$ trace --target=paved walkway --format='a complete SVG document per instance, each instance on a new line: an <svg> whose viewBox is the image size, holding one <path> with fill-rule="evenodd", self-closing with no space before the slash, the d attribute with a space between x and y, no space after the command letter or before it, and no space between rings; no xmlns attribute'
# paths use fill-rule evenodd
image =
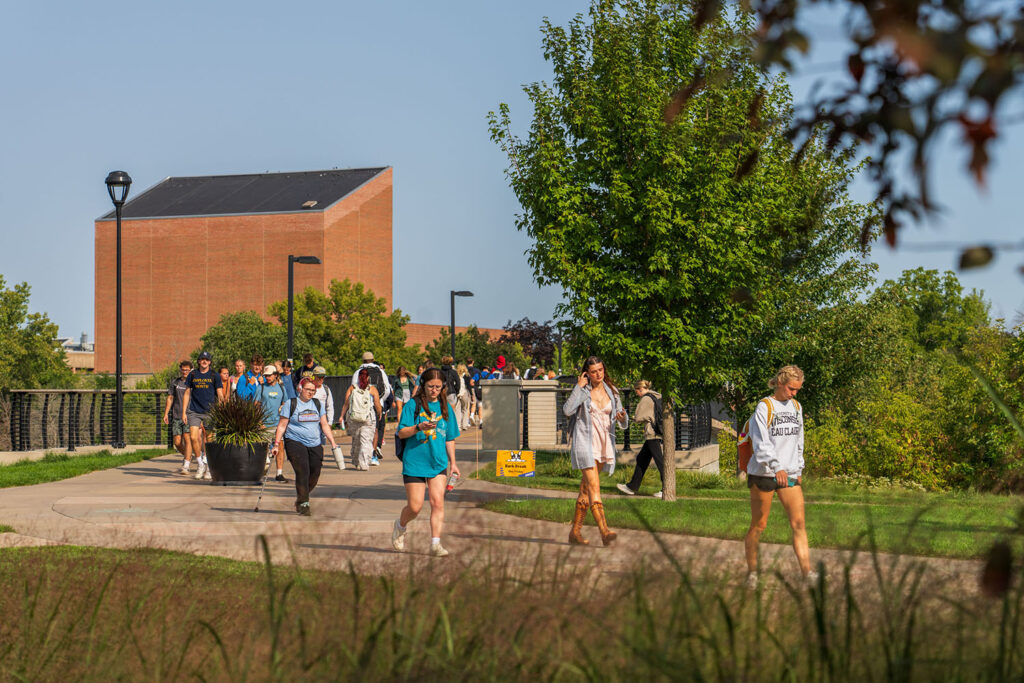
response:
<svg viewBox="0 0 1024 683"><path fill-rule="evenodd" d="M395 553L390 546L391 527L406 499L400 469L388 441L382 465L363 472L327 465L312 499L313 518L299 517L294 511L294 485L268 482L258 513L253 511L259 487L223 487L175 474L181 462L171 455L52 483L0 490L0 523L12 525L18 533L0 535L0 547L62 543L127 548L144 546L258 561L257 535L267 536L274 562L335 569L353 568L371 574L409 569L410 564L444 562L456 569L478 561L499 559L532 570L539 558L546 563L616 572L628 571L641 560L656 568L669 567L668 553L683 564L710 568L742 578L745 569L741 542L670 535L655 538L645 532L621 530L619 541L608 549L601 546L596 529L587 527L590 547L569 547L566 543L568 525L523 519L482 510L477 503L494 497L567 496L565 492L527 490L466 478L448 498L444 539L453 556L441 561L428 557L429 527L425 513L410 526L407 554ZM924 560L934 580L950 580L974 590L979 563L970 561ZM795 561L788 546L763 545L763 557L789 574L795 574ZM458 456L464 472L475 467L477 430L470 430L460 441ZM811 556L837 570L849 559L849 553L816 549ZM854 575L866 580L873 571L870 562L863 558L854 561ZM903 564L917 560L886 556L883 563Z"/></svg>

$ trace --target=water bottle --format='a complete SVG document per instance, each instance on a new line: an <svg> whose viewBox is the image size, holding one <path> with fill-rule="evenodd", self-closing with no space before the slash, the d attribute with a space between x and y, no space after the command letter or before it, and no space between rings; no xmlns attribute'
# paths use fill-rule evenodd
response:
<svg viewBox="0 0 1024 683"><path fill-rule="evenodd" d="M454 488L455 483L459 476L454 472L452 472L447 481L446 490L447 492L451 492Z"/></svg>

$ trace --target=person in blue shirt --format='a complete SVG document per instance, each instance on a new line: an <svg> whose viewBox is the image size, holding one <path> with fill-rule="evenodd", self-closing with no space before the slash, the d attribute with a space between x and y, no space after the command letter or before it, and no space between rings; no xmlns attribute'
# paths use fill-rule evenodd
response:
<svg viewBox="0 0 1024 683"><path fill-rule="evenodd" d="M295 507L297 513L306 516L311 516L309 497L318 482L322 468L323 450L321 443L321 434L325 435L334 450L338 447L327 419L324 406L314 399L316 385L312 378L303 378L299 384L299 395L294 402L290 400L282 404L272 453L276 456L283 448L294 470L297 496Z"/></svg>
<svg viewBox="0 0 1024 683"><path fill-rule="evenodd" d="M278 424L281 406L288 398L285 388L279 381L279 376L275 365L267 365L263 372L264 382L260 387L260 395L257 399L264 411L264 425L271 435ZM277 453L276 460L277 472L276 481L285 483L289 481L283 476L284 450Z"/></svg>
<svg viewBox="0 0 1024 683"><path fill-rule="evenodd" d="M427 494L430 501L431 555L442 558L450 553L439 543L444 519L445 474L449 469L457 478L461 473L456 463L454 441L460 434L455 412L448 405L444 377L440 369L431 368L424 371L420 378L420 389L415 398L404 405L397 429L397 436L404 440L403 475L407 501L394 525L391 543L396 551L404 550L407 524L418 516Z"/></svg>
<svg viewBox="0 0 1024 683"><path fill-rule="evenodd" d="M242 374L237 381L236 390L236 394L240 397L250 401L258 401L260 397L262 388L264 381L264 360L262 356L257 354L252 357L251 362L250 369Z"/></svg>

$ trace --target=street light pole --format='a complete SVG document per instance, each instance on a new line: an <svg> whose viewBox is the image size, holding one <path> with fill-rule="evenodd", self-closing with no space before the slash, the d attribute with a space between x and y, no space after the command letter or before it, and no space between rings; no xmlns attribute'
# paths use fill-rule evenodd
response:
<svg viewBox="0 0 1024 683"><path fill-rule="evenodd" d="M471 297L475 295L470 291L464 290L450 290L450 297L451 312L450 325L451 355L453 359L453 363L455 363L456 354L455 337L455 296L467 297Z"/></svg>
<svg viewBox="0 0 1024 683"><path fill-rule="evenodd" d="M125 442L123 418L122 355L122 279L121 264L122 260L121 237L122 210L132 181L129 175L121 170L109 173L105 181L110 197L115 207L116 221L116 320L115 347L115 413L114 448L125 448Z"/></svg>
<svg viewBox="0 0 1024 683"><path fill-rule="evenodd" d="M293 282L294 276L294 263L309 264L320 264L321 260L314 256L300 256L288 255L288 316L287 345L286 356L290 364L293 363L293 312L294 308L293 295L294 286Z"/></svg>

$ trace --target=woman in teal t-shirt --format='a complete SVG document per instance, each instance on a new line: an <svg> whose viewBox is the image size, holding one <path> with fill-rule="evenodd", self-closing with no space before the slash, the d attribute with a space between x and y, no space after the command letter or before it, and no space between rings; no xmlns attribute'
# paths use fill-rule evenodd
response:
<svg viewBox="0 0 1024 683"><path fill-rule="evenodd" d="M444 516L445 474L449 467L454 475L460 476L460 471L456 464L454 441L460 434L454 411L449 409L444 379L440 368L430 368L422 373L420 380L420 391L415 399L405 404L401 414L397 430L398 437L404 440L403 475L408 504L402 509L399 519L395 521L391 543L397 552L405 549L406 525L417 517L423 505L425 494L429 495L431 509L430 520L432 538L430 551L433 556L443 557L449 554L440 542Z"/></svg>

